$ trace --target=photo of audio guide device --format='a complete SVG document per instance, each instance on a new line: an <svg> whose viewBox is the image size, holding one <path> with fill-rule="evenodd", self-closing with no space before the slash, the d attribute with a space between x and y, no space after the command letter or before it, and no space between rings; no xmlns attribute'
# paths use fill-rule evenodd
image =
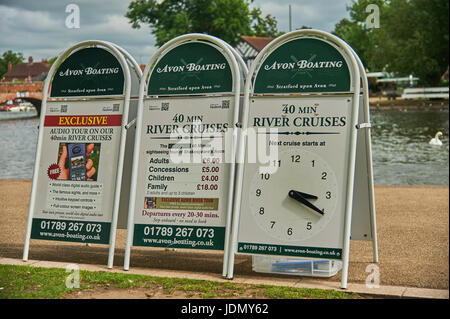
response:
<svg viewBox="0 0 450 319"><path fill-rule="evenodd" d="M67 147L69 162L69 179L73 181L86 181L86 147L84 143L67 143Z"/></svg>

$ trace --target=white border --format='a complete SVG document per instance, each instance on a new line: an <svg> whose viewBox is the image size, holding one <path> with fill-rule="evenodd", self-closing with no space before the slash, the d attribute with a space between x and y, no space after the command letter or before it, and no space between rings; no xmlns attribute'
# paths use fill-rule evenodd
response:
<svg viewBox="0 0 450 319"><path fill-rule="evenodd" d="M343 264L341 284L341 288L346 288L347 284L350 244L351 218L353 194L353 185L355 169L357 136L356 127L358 119L360 87L360 74L358 64L352 51L344 41L333 35L323 31L311 29L305 30L296 30L281 36L273 40L260 52L251 65L245 84L243 114L242 124L244 130L248 123L250 94L253 92L253 84L256 68L260 67L262 61L276 48L291 40L306 37L314 37L333 45L339 50L339 48L343 57L347 59L351 77L351 82L350 89L353 96L352 107L352 121L350 131L350 143L349 152L347 156L348 160L347 192L346 196L345 213L345 222L343 252L342 258ZM243 179L244 161L246 141L242 136L239 145L238 155L237 178L235 192L233 212L232 236L231 241L232 246L230 256L228 262L228 279L232 279L234 270L234 258L237 251L237 241L239 222ZM310 93L313 95L318 93Z"/></svg>
<svg viewBox="0 0 450 319"><path fill-rule="evenodd" d="M43 140L44 122L46 114L46 109L47 101L50 97L49 90L56 71L64 60L77 51L85 48L94 47L102 47L114 55L121 65L124 76L124 89L125 93L121 95L124 99L124 106L122 118L122 124L119 150L118 169L116 177L116 184L114 196L113 213L110 234L110 243L108 261L108 268L112 268L114 255L116 229L118 214L123 166L123 162L126 138L126 129L123 127L127 124L128 118L128 112L131 88L131 78L128 64L121 52L126 51L109 42L96 40L89 40L78 43L62 52L51 66L44 84L43 96L42 100L38 139L31 192L26 232L23 255L23 262L28 260L31 231L35 202L37 194L37 183L38 171L40 163ZM100 98L98 99L112 98L104 95L102 96L89 96L89 99ZM70 97L82 100L87 97ZM115 95L116 100L119 96Z"/></svg>
<svg viewBox="0 0 450 319"><path fill-rule="evenodd" d="M139 158L142 126L142 121L144 102L144 96L148 97L147 90L147 86L152 71L159 61L171 50L179 46L189 42L204 42L221 50L230 65L233 79L233 87L234 101L234 122L237 126L239 115L239 106L241 83L239 64L236 60L236 52L230 49L230 45L226 43L222 40L206 34L193 33L179 36L171 40L165 44L152 56L143 73L140 85L138 110L136 127L135 144L133 158L133 165L128 216L127 235L123 270L129 270L130 264L130 258L134 232L134 219ZM227 258L230 246L228 242L231 236L231 218L233 203L233 197L235 173L235 165L233 162L230 167L229 186L229 191L227 209L223 270L223 277L227 274ZM190 96L188 95L179 95L182 96Z"/></svg>

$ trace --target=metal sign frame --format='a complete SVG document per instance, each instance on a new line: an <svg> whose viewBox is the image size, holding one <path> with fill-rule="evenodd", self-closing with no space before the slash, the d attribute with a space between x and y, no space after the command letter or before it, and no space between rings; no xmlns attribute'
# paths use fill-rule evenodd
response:
<svg viewBox="0 0 450 319"><path fill-rule="evenodd" d="M154 55L150 60L145 69L142 76L140 85L138 111L136 125L136 129L135 144L133 158L133 165L128 216L127 236L124 261L124 270L128 270L130 266L130 257L134 234L134 221L137 186L138 170L139 166L140 146L142 135L144 100L145 97L158 97L164 95L149 95L147 88L152 73L158 62L168 53L172 50L184 44L198 42L210 45L221 51L228 63L232 74L232 92L228 92L226 96L234 95L233 126L238 123L240 107L241 77L241 73L245 74L246 70L242 68L243 63L242 59L236 59L237 53L227 44L222 40L209 35L192 33L194 34L186 34L175 38L163 45ZM229 246L228 242L230 238L232 206L234 189L235 166L234 162L230 164L230 172L228 178L228 191L225 233L224 253L227 257ZM223 277L227 272L227 258L224 258L223 269ZM211 93L209 94L204 94L201 96L222 96L224 93ZM190 94L180 95L186 97ZM199 97L199 94L194 95Z"/></svg>
<svg viewBox="0 0 450 319"><path fill-rule="evenodd" d="M131 54L127 51L111 42L111 44L117 47L124 56L129 64L131 79L131 87L129 107L128 118L129 122L124 127L127 131L125 147L124 163L132 162L132 158L134 149L134 143L135 131L131 129L135 128L134 123L135 125L138 103L140 81L143 73L140 66ZM121 190L120 196L118 218L116 227L120 229L126 229L127 225L128 207L130 194L131 172L132 167L129 165L123 167ZM112 268L112 266L108 268Z"/></svg>
<svg viewBox="0 0 450 319"><path fill-rule="evenodd" d="M358 134L364 133L363 140L361 140L363 147L357 148L356 158L363 158L355 165L363 165L363 171L359 172L355 171L355 186L361 185L361 189L364 193L364 196L368 198L368 207L363 203L358 202L359 197L355 196L352 210L352 232L354 232L356 226L354 222L362 223L365 229L369 223L370 238L365 238L365 234L361 237L352 239L361 240L371 240L372 244L373 262L377 263L379 259L378 254L378 241L376 221L376 213L374 187L373 168L371 140L370 128L371 130L369 98L369 87L367 75L363 64L361 60L354 50L347 44L354 55L359 68L362 82L361 95L362 93L362 104L360 100L359 119L364 122L357 124ZM356 210L358 204L362 206L361 211ZM361 129L366 131L361 133ZM356 192L357 187L354 188Z"/></svg>
<svg viewBox="0 0 450 319"><path fill-rule="evenodd" d="M130 67L130 86L131 86L129 99L128 112L126 120L133 119L122 128L126 130L125 145L122 163L131 162L134 148L134 132L129 130L136 119L137 108L139 92L139 84L143 73L139 65L132 55L127 51L114 43L108 42L119 50L125 58ZM114 235L111 239L111 246L114 248L109 252L108 263L108 268L112 270L113 266L114 251L116 236L115 236L117 228L122 229L126 229L126 224L130 194L129 190L130 190L129 186L131 182L131 167L125 167L122 164L122 175L118 208L117 217L113 219L112 227L114 231Z"/></svg>
<svg viewBox="0 0 450 319"><path fill-rule="evenodd" d="M277 38L268 44L259 54L251 66L245 83L244 96L243 116L242 123L243 129L247 128L249 116L249 109L250 97L254 89L254 85L253 81L262 63L275 49L296 38L309 37L314 37L324 40L330 44L334 45L346 60L351 63L348 64L351 80L349 94L353 95L352 104L352 123L348 123L350 132L347 169L348 174L346 183L347 187L345 200L344 233L344 240L342 254L343 267L342 274L341 287L346 288L347 282L350 246L350 236L352 215L353 189L353 182L355 178L356 144L357 141L356 126L358 118L360 89L360 69L356 60L353 52L347 44L337 37L331 34L322 31L309 29L310 30L299 30L288 33ZM238 153L239 158L236 176L235 199L233 211L232 240L231 240L232 245L231 252L228 262L228 272L227 277L232 280L234 269L234 258L237 251L238 232L241 206L244 168L245 165L244 160L246 152L246 139L241 136ZM313 91L312 93L302 93L302 95L318 95ZM290 94L282 93L285 96ZM332 95L332 93L327 93L327 95Z"/></svg>
<svg viewBox="0 0 450 319"><path fill-rule="evenodd" d="M128 119L129 104L131 88L131 77L129 67L127 60L132 61L131 56L123 52L127 52L116 45L109 42L96 40L88 40L76 44L67 49L60 54L50 69L44 84L42 106L42 110L40 120L38 139L31 192L23 256L24 261L28 260L29 249L34 211L35 203L38 193L37 186L37 182L44 138L44 121L47 113L46 110L47 102L51 100L78 101L90 101L112 99L122 99L124 104L122 118L118 159L118 168L115 181L114 194L114 199L110 232L108 262L108 268L112 268L114 255L116 229L120 196L125 144L126 142L126 129L124 128L127 123ZM124 78L124 87L121 94L115 95L70 96L71 97L55 98L51 97L49 92L56 72L62 63L73 54L85 48L101 48L113 55L121 66Z"/></svg>

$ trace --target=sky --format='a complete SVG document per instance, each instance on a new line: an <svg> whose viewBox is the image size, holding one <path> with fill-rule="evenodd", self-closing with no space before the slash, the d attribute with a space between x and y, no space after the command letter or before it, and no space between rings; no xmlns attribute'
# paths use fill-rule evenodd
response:
<svg viewBox="0 0 450 319"><path fill-rule="evenodd" d="M130 53L139 64L146 64L157 50L154 37L149 26L144 25L139 29L133 29L125 16L130 0L0 0L0 54L8 50L22 53L27 60L30 55L36 61L54 57L69 47L81 41L88 40L103 40L112 42L120 46ZM345 6L350 4L352 0L254 0L250 7L258 7L262 10L263 16L270 14L275 17L278 22L278 29L285 32L289 32L289 4L292 8L292 28L296 29L304 25L329 32L333 31L335 24L344 18L349 16ZM69 15L70 22L74 22L71 15L73 11L66 12L66 7L71 4L75 4L79 9L79 28L67 28L66 21Z"/></svg>

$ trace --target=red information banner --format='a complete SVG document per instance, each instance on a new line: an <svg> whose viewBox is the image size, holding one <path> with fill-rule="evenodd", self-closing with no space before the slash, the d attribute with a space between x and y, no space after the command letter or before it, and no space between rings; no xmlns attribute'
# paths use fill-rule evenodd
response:
<svg viewBox="0 0 450 319"><path fill-rule="evenodd" d="M54 115L50 116L46 116L44 122L44 126L48 127L59 126L69 127L86 126L121 126L122 120L122 114L117 114L115 115L84 115L64 116Z"/></svg>

